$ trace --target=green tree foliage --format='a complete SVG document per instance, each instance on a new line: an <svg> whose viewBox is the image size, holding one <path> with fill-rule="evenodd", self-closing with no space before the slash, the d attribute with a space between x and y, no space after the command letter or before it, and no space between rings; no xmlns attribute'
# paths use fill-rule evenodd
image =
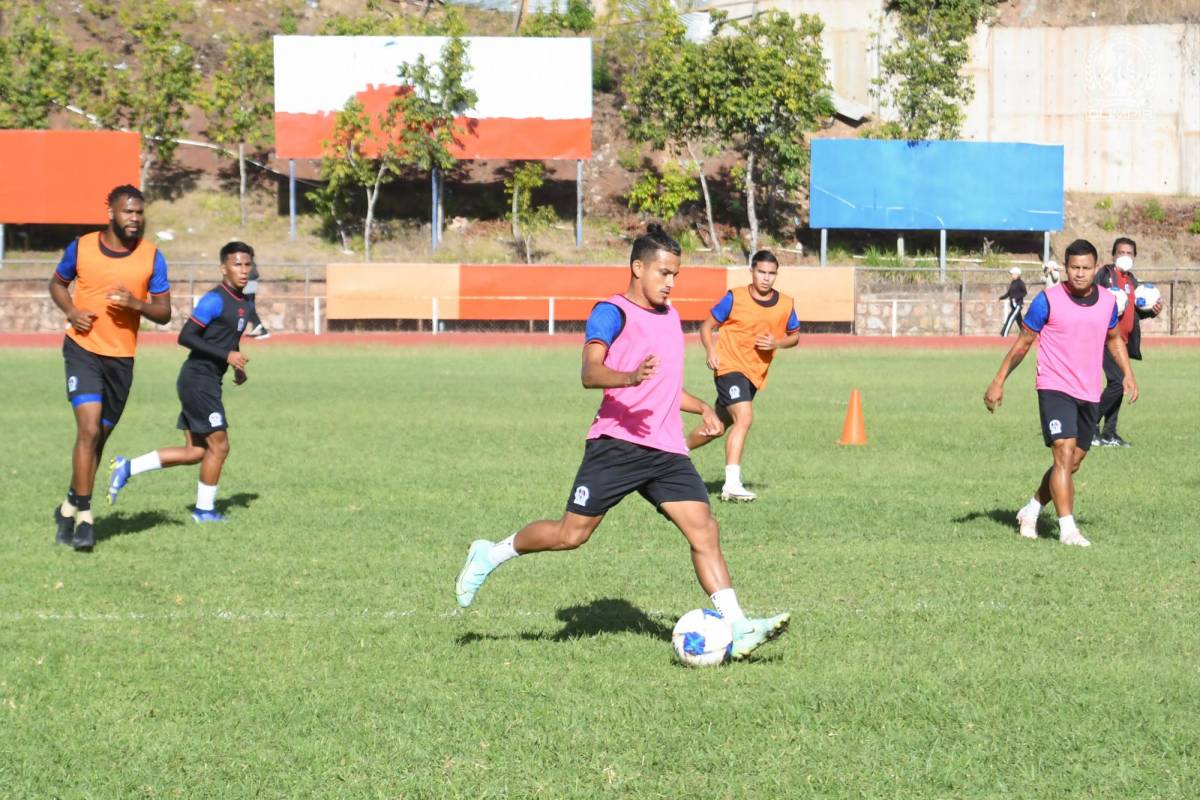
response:
<svg viewBox="0 0 1200 800"><path fill-rule="evenodd" d="M533 191L544 184L544 165L540 162L525 162L516 168L511 179L505 181L505 193L511 208L511 222L514 241L528 263L533 263L533 249L534 239L553 225L557 218L552 206L534 206L533 201Z"/></svg>
<svg viewBox="0 0 1200 800"><path fill-rule="evenodd" d="M534 37L553 37L583 33L591 30L595 20L593 8L588 0L566 0L565 10L560 10L560 4L555 0L548 11L538 11L528 16L520 27L519 35Z"/></svg>
<svg viewBox="0 0 1200 800"><path fill-rule="evenodd" d="M208 133L213 140L224 145L236 144L239 173L239 203L242 225L246 222L245 194L246 190L245 150L247 145L258 147L270 142L273 131L273 48L270 39L254 41L238 37L229 41L222 69L216 72L209 90L200 98L202 107L208 116Z"/></svg>
<svg viewBox="0 0 1200 800"><path fill-rule="evenodd" d="M629 192L627 199L631 209L654 218L666 221L674 218L685 203L699 200L700 194L696 188L695 178L673 160L665 164L660 172L645 171Z"/></svg>
<svg viewBox="0 0 1200 800"><path fill-rule="evenodd" d="M0 5L0 128L41 129L48 127L49 115L68 101L74 76L72 66L74 53L57 19L40 4L11 2Z"/></svg>
<svg viewBox="0 0 1200 800"><path fill-rule="evenodd" d="M403 92L393 103L399 123L400 148L404 164L425 171L450 168L456 162L448 148L466 131L456 120L477 102L477 93L466 86L466 77L471 72L468 57L468 44L458 31L448 37L441 51L439 62L430 65L421 54L412 64L402 64L398 72L399 79L411 90Z"/></svg>
<svg viewBox="0 0 1200 800"><path fill-rule="evenodd" d="M959 135L965 116L964 108L974 96L973 80L962 72L970 59L969 41L980 24L985 24L993 18L998 0L889 0L887 10L898 17L897 37L882 50L880 58L881 77L875 81L875 94L894 110L898 118L885 123L868 133L884 138L914 140L927 139L953 139Z"/></svg>
<svg viewBox="0 0 1200 800"><path fill-rule="evenodd" d="M137 64L124 82L124 113L128 127L141 133L143 137L142 182L145 186L151 164L169 165L173 160L178 138L184 133L188 105L194 101L199 74L196 68L194 51L183 39L180 26L194 17L189 7L171 0L143 0L124 4L118 14L118 19L131 37Z"/></svg>
<svg viewBox="0 0 1200 800"><path fill-rule="evenodd" d="M768 11L743 21L731 21L721 12L713 13L714 34L705 47L705 58L716 73L713 86L719 88L714 99L715 127L721 139L731 142L744 159L744 190L751 237L750 252L758 249L757 187L761 184L768 188L768 199L772 201L779 192L791 192L803 186L809 155L804 132L815 130L834 113L820 39L823 24L817 16L804 14L791 16L779 11Z"/></svg>
<svg viewBox="0 0 1200 800"><path fill-rule="evenodd" d="M710 192L704 170L704 159L719 150L724 143L716 126L717 99L725 88L718 82L724 77L708 57L705 46L686 40L684 28L671 4L662 0L658 0L647 7L648 18L644 24L645 39L638 58L626 73L622 88L626 102L622 111L630 138L638 142L647 142L678 157L685 154L701 185L710 237L714 248L719 252L722 248L715 229Z"/></svg>

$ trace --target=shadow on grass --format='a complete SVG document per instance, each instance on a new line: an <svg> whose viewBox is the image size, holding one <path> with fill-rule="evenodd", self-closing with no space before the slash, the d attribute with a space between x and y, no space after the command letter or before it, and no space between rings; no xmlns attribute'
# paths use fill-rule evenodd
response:
<svg viewBox="0 0 1200 800"><path fill-rule="evenodd" d="M723 480L705 481L704 484L709 495L720 495L724 485L724 480ZM769 484L758 482L744 482L743 487L753 492L759 492L765 489L769 488Z"/></svg>
<svg viewBox="0 0 1200 800"><path fill-rule="evenodd" d="M167 525L180 526L182 522L160 511L141 511L130 515L119 511L104 516L96 520L94 531L96 542L103 541L118 536L140 533L159 526Z"/></svg>
<svg viewBox="0 0 1200 800"><path fill-rule="evenodd" d="M255 493L240 493L232 495L228 498L217 500L214 504L215 510L219 513L224 514L229 510L233 508L248 508L253 502L259 498L259 494Z"/></svg>
<svg viewBox="0 0 1200 800"><path fill-rule="evenodd" d="M460 646L482 641L491 641L517 638L527 641L549 641L562 642L609 633L629 633L649 636L660 640L671 641L671 628L653 619L626 600L607 598L595 600L585 605L560 609L555 616L565 625L557 633L525 633L514 636L474 633L463 634L457 641Z"/></svg>
<svg viewBox="0 0 1200 800"><path fill-rule="evenodd" d="M951 521L958 523L968 523L983 519L989 519L1001 526L1008 532L1014 532L1017 525L1016 516L1016 511L1009 508L995 508L987 511L974 511L955 518ZM1058 529L1053 517L1043 516L1038 519L1038 534L1040 538L1058 539ZM1081 516L1077 521L1082 527L1087 523Z"/></svg>

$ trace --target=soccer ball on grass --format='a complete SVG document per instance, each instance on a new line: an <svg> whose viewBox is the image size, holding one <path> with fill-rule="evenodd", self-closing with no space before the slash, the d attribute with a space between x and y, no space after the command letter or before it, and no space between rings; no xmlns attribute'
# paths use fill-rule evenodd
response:
<svg viewBox="0 0 1200 800"><path fill-rule="evenodd" d="M716 611L705 608L690 611L683 615L675 625L672 635L672 641L675 652L682 663L689 666L715 666L726 662L731 655L733 634L731 624Z"/></svg>

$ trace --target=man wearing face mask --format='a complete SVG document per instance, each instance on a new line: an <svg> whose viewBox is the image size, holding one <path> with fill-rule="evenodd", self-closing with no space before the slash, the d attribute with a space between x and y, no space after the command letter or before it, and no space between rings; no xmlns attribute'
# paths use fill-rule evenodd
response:
<svg viewBox="0 0 1200 800"><path fill-rule="evenodd" d="M1114 262L1099 269L1095 278L1096 285L1114 292L1124 293L1126 297L1124 310L1119 319L1118 331L1126 344L1130 359L1141 360L1140 341L1141 337L1140 319L1156 317L1162 310L1161 300L1149 310L1138 309L1134 300L1134 291L1138 285L1138 281L1132 270L1137 251L1135 241L1125 236L1114 240L1112 251ZM1103 421L1100 433L1092 442L1093 446L1116 447L1129 447L1130 443L1120 437L1117 431L1118 417L1124 394L1122 384L1124 377L1123 372L1106 350L1104 354L1103 366L1107 382L1099 403L1099 414Z"/></svg>

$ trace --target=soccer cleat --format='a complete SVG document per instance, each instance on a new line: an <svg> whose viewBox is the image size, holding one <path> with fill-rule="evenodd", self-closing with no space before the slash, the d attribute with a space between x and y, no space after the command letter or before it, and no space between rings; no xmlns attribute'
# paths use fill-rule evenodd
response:
<svg viewBox="0 0 1200 800"><path fill-rule="evenodd" d="M759 646L783 633L790 621L790 613L785 613L767 618L746 618L732 623L733 637L731 660L742 660L746 658Z"/></svg>
<svg viewBox="0 0 1200 800"><path fill-rule="evenodd" d="M1073 545L1083 547L1087 547L1091 546L1090 541L1084 538L1077 530L1069 533L1060 532L1059 540L1062 544L1069 545Z"/></svg>
<svg viewBox="0 0 1200 800"><path fill-rule="evenodd" d="M1016 516L1019 527L1019 532L1021 537L1031 539L1037 539L1038 535L1037 526L1038 514L1028 513L1025 509L1021 509Z"/></svg>
<svg viewBox="0 0 1200 800"><path fill-rule="evenodd" d="M75 525L71 545L75 551L84 552L89 552L93 549L95 541L93 524L89 522L84 522L80 521Z"/></svg>
<svg viewBox="0 0 1200 800"><path fill-rule="evenodd" d="M193 508L191 515L193 520L198 523L222 523L226 522L226 517L214 510L204 510Z"/></svg>
<svg viewBox="0 0 1200 800"><path fill-rule="evenodd" d="M1093 437L1091 441L1091 447L1100 447L1105 446L1104 441L1099 437Z"/></svg>
<svg viewBox="0 0 1200 800"><path fill-rule="evenodd" d="M720 497L722 501L745 502L751 502L755 500L757 495L750 491L740 484L736 485L724 484Z"/></svg>
<svg viewBox="0 0 1200 800"><path fill-rule="evenodd" d="M470 545L465 563L456 580L455 589L459 606L465 608L470 605L476 593L487 577L495 568L489 557L489 552L495 543L482 539L477 539Z"/></svg>
<svg viewBox="0 0 1200 800"><path fill-rule="evenodd" d="M1108 447L1128 448L1132 445L1118 435L1115 434L1110 437L1104 437L1101 441L1101 446Z"/></svg>
<svg viewBox="0 0 1200 800"><path fill-rule="evenodd" d="M270 332L260 323L246 333L251 337L260 340L265 340L270 338Z"/></svg>
<svg viewBox="0 0 1200 800"><path fill-rule="evenodd" d="M131 466L129 460L121 456L116 456L110 462L110 470L107 497L108 502L111 506L116 503L119 491L128 483L131 476Z"/></svg>
<svg viewBox="0 0 1200 800"><path fill-rule="evenodd" d="M61 512L61 506L56 506L54 512L54 518L56 525L56 543L65 546L71 546L74 530L74 519L71 517L64 517Z"/></svg>

